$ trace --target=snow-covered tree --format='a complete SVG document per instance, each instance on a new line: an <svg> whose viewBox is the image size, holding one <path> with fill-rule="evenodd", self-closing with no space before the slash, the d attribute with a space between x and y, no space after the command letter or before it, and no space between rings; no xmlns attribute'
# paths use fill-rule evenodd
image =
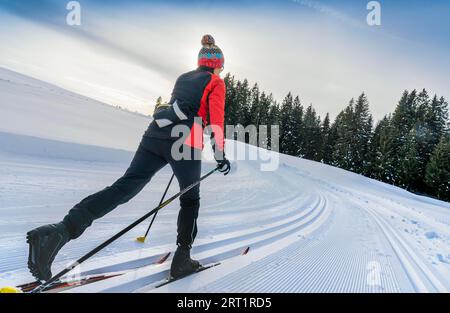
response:
<svg viewBox="0 0 450 313"><path fill-rule="evenodd" d="M425 181L431 193L441 199L446 200L450 200L450 137L448 134L443 136L433 152L429 162L427 166L426 171Z"/></svg>
<svg viewBox="0 0 450 313"><path fill-rule="evenodd" d="M412 129L408 135L406 143L402 147L400 153L403 158L399 162L398 171L397 169L398 184L402 187L408 190L415 191L419 190L421 178L420 159L418 151L417 136L416 130Z"/></svg>
<svg viewBox="0 0 450 313"><path fill-rule="evenodd" d="M304 158L312 160L319 161L322 159L321 146L322 148L322 133L320 117L316 113L311 104L306 110L303 119L303 124L304 132L302 140L302 154Z"/></svg>
<svg viewBox="0 0 450 313"><path fill-rule="evenodd" d="M322 127L321 131L322 137L322 146L321 144L322 150L322 162L327 164L331 164L333 151L334 142L331 129L331 124L330 120L329 113L327 113L322 123Z"/></svg>
<svg viewBox="0 0 450 313"><path fill-rule="evenodd" d="M291 93L288 93L282 102L280 110L280 144L281 152L286 154L295 155L296 151L295 150L295 145L293 125L293 97Z"/></svg>

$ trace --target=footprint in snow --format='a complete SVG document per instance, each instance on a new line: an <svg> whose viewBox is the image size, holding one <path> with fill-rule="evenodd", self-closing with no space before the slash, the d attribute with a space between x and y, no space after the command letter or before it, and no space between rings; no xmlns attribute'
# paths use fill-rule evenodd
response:
<svg viewBox="0 0 450 313"><path fill-rule="evenodd" d="M428 232L426 232L425 235L426 238L431 240L432 239L439 238L438 234L436 232L432 231Z"/></svg>
<svg viewBox="0 0 450 313"><path fill-rule="evenodd" d="M449 260L446 258L441 254L437 254L437 257L438 259L441 263L450 264Z"/></svg>

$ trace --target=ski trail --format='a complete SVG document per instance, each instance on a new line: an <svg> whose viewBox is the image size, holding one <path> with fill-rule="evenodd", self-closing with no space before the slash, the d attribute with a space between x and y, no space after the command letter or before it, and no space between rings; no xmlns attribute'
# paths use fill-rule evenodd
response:
<svg viewBox="0 0 450 313"><path fill-rule="evenodd" d="M449 292L450 285L450 203L412 194L404 190L329 165L265 151L279 159L279 168L265 173L259 168L264 161L232 160L232 171L229 176L213 175L202 185L198 235L191 254L205 263L222 262L219 266L155 290L154 286L167 277L171 259L167 259L163 264L152 264L162 255L175 250L176 226L179 204L175 202L161 211L145 243L136 243L135 238L143 235L148 224L142 223L77 269L82 275L124 273L117 277L65 291L70 292ZM110 185L124 173L142 134L149 122L148 118L124 112L13 72L0 69L0 93L5 97L0 126L0 285L19 285L33 280L26 267L28 250L24 236L30 229L60 220L72 206L88 195ZM57 272L156 206L171 175L171 170L167 167L158 173L138 196L96 222L78 239L65 246L54 261L53 272ZM242 143L236 143L248 153L262 150ZM205 154L213 160L209 145L205 139ZM205 160L203 171L211 169L215 163ZM179 190L175 183L169 190L170 195ZM226 147L236 144L228 140ZM249 247L249 253L241 255Z"/></svg>
<svg viewBox="0 0 450 313"><path fill-rule="evenodd" d="M319 198L312 204L303 206L296 210L297 214L290 218L266 225L262 231L260 227L244 232L224 233L213 238L204 243L200 242L193 249L193 254L196 255L200 253L233 244L237 244L238 248L245 247L246 244L255 247L262 245L269 240L262 242L260 238L264 235L269 239L273 238L277 231L279 237L285 235L286 231L291 226L298 227L300 222L311 216L313 220L318 217L317 212L321 202ZM145 266L153 263L162 255L158 254L151 254L155 251L152 249L148 251L140 251L138 257L136 253L128 253L120 258L128 260L124 262L112 262L108 265L98 267L98 260L95 262L89 262L83 266L83 271L80 275L86 275L101 274L127 270ZM257 237L257 240L249 241ZM224 255L230 254L228 253L221 253ZM237 251L233 250L232 254ZM300 225L304 226L304 222ZM320 214L323 212L318 212Z"/></svg>
<svg viewBox="0 0 450 313"><path fill-rule="evenodd" d="M392 228L367 206L367 200L355 202L359 197L347 192L350 197L342 197L341 192L335 188L329 188L329 184L315 178L313 184L301 185L313 193L320 190L333 212L327 227L310 239L296 241L284 249L231 272L224 276L217 273L218 278L207 284L197 283L198 288L192 289L193 277L184 283L180 282L171 287L170 291L176 292L188 287L194 292L437 292L449 291L441 281ZM194 278L198 281L202 278Z"/></svg>
<svg viewBox="0 0 450 313"><path fill-rule="evenodd" d="M378 236L377 229L367 213L354 206L333 206L334 210L329 222L322 229L320 235L298 240L282 250L236 271L211 283L198 288L194 292L337 292L389 292L414 291L408 286L406 275L395 275L395 269L391 263L389 255L393 254L393 250L386 251L384 238ZM371 263L379 265L380 269L379 277L370 281L368 267ZM347 229L345 233L341 232L341 227ZM360 237L361 232L366 235ZM369 248L367 242L371 243Z"/></svg>
<svg viewBox="0 0 450 313"><path fill-rule="evenodd" d="M409 279L411 285L415 292L449 292L450 288L448 280L441 280L433 268L423 260L423 257L419 255L394 227L392 227L388 221L381 213L382 212L392 217L392 214L399 214L391 211L381 198L377 196L359 192L357 193L343 189L332 188L339 193L345 193L349 202L356 204L360 209L369 213L372 219L378 226L392 248L404 272ZM441 229L441 222L425 217L420 220L433 224L437 229ZM399 202L396 203L400 206L400 210L404 212L406 208ZM412 210L407 212L417 217L417 213ZM448 231L444 225L443 231Z"/></svg>
<svg viewBox="0 0 450 313"><path fill-rule="evenodd" d="M282 228L273 229L269 232L265 232L253 233L246 236L241 236L232 241L222 242L215 242L208 245L208 249L201 249L201 252L194 255L197 258L204 264L208 264L218 262L222 262L230 258L241 255L242 251L247 247L251 247L252 250L270 245L298 232L302 229L317 222L324 215L326 206L324 201L319 201L313 209L316 214L305 214L304 218L297 220L295 224L286 225ZM77 292L86 292L91 291L94 287L96 291L109 292L131 292L138 288L157 282L163 277L168 277L168 263L161 266L150 266L142 268L129 272L117 279L113 278L103 283L107 288L102 289L102 281L94 286L86 286L78 288Z"/></svg>
<svg viewBox="0 0 450 313"><path fill-rule="evenodd" d="M389 241L392 247L395 251L411 281L414 286L416 292L450 292L421 259L409 246L396 232L395 230L374 211L367 208L371 213L381 229Z"/></svg>

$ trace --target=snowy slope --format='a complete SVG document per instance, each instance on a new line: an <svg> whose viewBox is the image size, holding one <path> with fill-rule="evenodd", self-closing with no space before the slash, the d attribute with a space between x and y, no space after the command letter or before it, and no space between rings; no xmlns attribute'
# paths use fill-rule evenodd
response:
<svg viewBox="0 0 450 313"><path fill-rule="evenodd" d="M128 150L134 150L138 145L140 138L136 134L145 130L150 119L142 115L128 113L91 99L5 69L0 68L0 104L1 108L0 121L0 132L13 132L17 134L32 136L49 139Z"/></svg>
<svg viewBox="0 0 450 313"><path fill-rule="evenodd" d="M133 240L145 231L146 224L139 226L82 266L79 270L85 274L118 273L122 275L100 282L68 290L66 292L303 292L449 292L450 285L450 204L412 194L398 188L316 162L281 155L279 169L271 172L261 172L259 161L233 161L233 173L225 177L215 174L202 185L202 204L199 222L199 234L192 254L204 263L221 262L217 267L157 289L155 285L167 276L170 259L162 264L152 264L162 255L175 249L177 202L161 211L146 243L141 245ZM123 173L148 122L144 117L121 111L10 71L0 69L0 286L23 283L32 280L26 269L27 247L23 239L26 231L41 224L58 221L68 209L83 197L110 184ZM82 237L63 248L55 263L54 270L60 269L136 219L157 204L171 173L165 167L137 197L95 223ZM203 172L213 167L213 163L205 162ZM169 193L177 192L174 185ZM241 255L248 246L249 253ZM244 145L249 150L258 149Z"/></svg>

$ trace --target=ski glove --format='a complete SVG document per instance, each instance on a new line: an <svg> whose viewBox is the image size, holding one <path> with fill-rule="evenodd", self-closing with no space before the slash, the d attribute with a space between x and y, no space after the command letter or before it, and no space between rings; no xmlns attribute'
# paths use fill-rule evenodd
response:
<svg viewBox="0 0 450 313"><path fill-rule="evenodd" d="M214 131L211 135L211 142L214 154L214 157L218 165L218 170L225 175L226 175L230 172L231 168L231 164L228 159L226 159L224 151L222 151L216 147L216 143Z"/></svg>
<svg viewBox="0 0 450 313"><path fill-rule="evenodd" d="M224 175L226 175L230 172L231 168L231 164L229 160L224 157L222 160L216 160L218 165L218 168L219 172L224 173Z"/></svg>

